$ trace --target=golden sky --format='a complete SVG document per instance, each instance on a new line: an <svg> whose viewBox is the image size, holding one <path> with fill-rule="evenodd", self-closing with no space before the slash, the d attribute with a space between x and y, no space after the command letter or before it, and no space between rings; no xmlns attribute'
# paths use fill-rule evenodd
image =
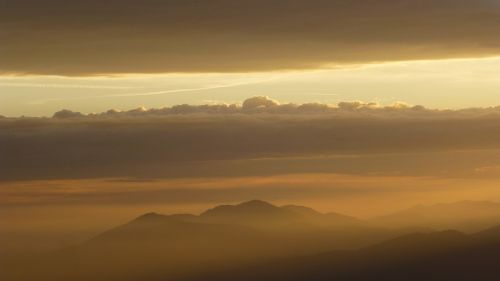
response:
<svg viewBox="0 0 500 281"><path fill-rule="evenodd" d="M238 103L251 96L264 95L285 102L303 103L308 102L335 103L342 101L360 100L388 105L398 101L438 108L486 107L500 104L498 73L500 69L500 42L496 34L500 33L500 3L492 0L467 1L463 0L404 1L396 0L363 1L281 0L277 1L251 0L180 1L126 0L88 1L36 0L6 0L0 5L0 114L6 116L50 116L53 112L66 108L87 113L104 111L113 108L124 110L144 106L149 108L184 104Z"/></svg>
<svg viewBox="0 0 500 281"><path fill-rule="evenodd" d="M386 105L401 102L435 108L452 108L485 107L500 105L500 79L497 74L500 69L500 57L491 58L412 61L371 64L330 69L294 71L280 71L260 73L167 74L131 74L115 76L87 77L42 76L38 75L14 76L0 76L0 114L6 116L49 116L63 108L86 113L101 112L111 109L127 110L143 106L147 108L158 108L180 104L200 105L205 104L240 103L248 97L259 95L269 96L282 102L305 103L314 102L333 104L344 101L355 101L374 102Z"/></svg>

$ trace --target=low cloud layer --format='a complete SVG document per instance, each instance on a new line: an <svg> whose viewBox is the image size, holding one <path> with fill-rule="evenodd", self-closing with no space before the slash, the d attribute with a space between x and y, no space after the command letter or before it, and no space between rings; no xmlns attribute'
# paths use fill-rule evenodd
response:
<svg viewBox="0 0 500 281"><path fill-rule="evenodd" d="M370 173L421 173L426 168L433 176L448 170L455 176L465 171L476 173L483 167L499 166L497 154L500 149L500 116L498 108L456 110L434 110L398 104L388 107L359 103L342 103L337 106L280 104L265 97L255 97L244 102L242 106L235 105L217 106L184 106L153 110L141 109L123 112L111 111L101 114L85 115L65 110L56 113L53 118L5 118L0 121L0 180L117 177L184 177L233 176L314 172Z"/></svg>
<svg viewBox="0 0 500 281"><path fill-rule="evenodd" d="M391 105L384 106L377 103L371 102L352 101L348 102L340 102L336 104L312 103L297 104L291 103L283 103L265 96L255 96L245 100L242 104L223 104L193 105L185 104L169 107L148 109L143 107L125 111L113 109L100 113L85 114L65 109L54 113L53 118L58 119L86 118L94 120L109 117L138 117L167 116L175 116L203 114L216 115L235 115L258 116L255 114L288 115L300 115L314 117L329 116L327 117L382 118L407 117L414 118L462 118L496 116L500 114L500 106L487 108L471 108L456 110L439 110L429 109L419 105L410 105L403 102L397 102Z"/></svg>
<svg viewBox="0 0 500 281"><path fill-rule="evenodd" d="M339 65L401 60L491 56L500 54L500 42L496 34L500 34L500 5L495 0L426 0L420 1L402 0L329 0L244 0L240 1L226 0L201 1L197 0L109 0L105 1L19 0L5 0L0 2L0 73L78 75L91 75L113 73L217 72L237 72L319 68L328 65Z"/></svg>

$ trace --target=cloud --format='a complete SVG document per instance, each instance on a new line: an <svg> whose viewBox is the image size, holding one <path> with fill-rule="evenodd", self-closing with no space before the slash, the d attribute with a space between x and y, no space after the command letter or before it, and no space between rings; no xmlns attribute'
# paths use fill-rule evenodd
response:
<svg viewBox="0 0 500 281"><path fill-rule="evenodd" d="M125 73L208 72L233 72L266 71L289 69L307 69L386 61L491 56L500 54L500 40L494 34L500 33L500 6L497 1L485 0L470 1L466 0L382 0L376 1L354 0L279 0L275 1L255 0L176 1L136 0L80 1L46 0L3 0L0 9L0 51L1 61L0 72L23 74L91 75Z"/></svg>
<svg viewBox="0 0 500 281"><path fill-rule="evenodd" d="M340 102L336 104L308 103L303 104L283 103L266 96L254 96L243 101L243 104L215 104L193 105L185 104L169 107L148 109L144 107L123 111L113 109L100 113L93 113L85 115L79 112L72 112L66 109L55 113L52 117L59 119L85 117L90 118L115 117L140 116L161 116L178 115L201 114L252 114L259 113L276 114L305 115L337 117L367 117L390 118L398 117L425 118L446 118L481 117L500 114L500 107L478 108L470 108L455 110L441 110L429 109L419 105L414 106L403 102L396 102L390 105L384 106L378 103L357 101Z"/></svg>
<svg viewBox="0 0 500 281"><path fill-rule="evenodd" d="M251 110L265 108L269 108L278 107L279 103L276 101L264 96L257 96L248 99L243 102L242 109L245 110Z"/></svg>
<svg viewBox="0 0 500 281"><path fill-rule="evenodd" d="M61 119L72 118L84 117L84 115L83 114L79 112L75 112L68 110L64 109L66 110L57 111L59 112L54 113L53 118L57 119Z"/></svg>
<svg viewBox="0 0 500 281"><path fill-rule="evenodd" d="M154 178L159 177L200 177L315 172L368 173L438 175L445 173L456 175L469 173L477 175L474 168L499 165L497 160L500 149L500 108L486 108L455 110L434 110L406 105L382 106L369 103L353 102L336 105L314 104L283 104L265 97L254 97L239 105L183 105L160 109L140 108L128 111L111 110L103 113L86 115L65 110L56 113L53 118L4 118L0 120L0 180L15 180L69 178L124 177Z"/></svg>

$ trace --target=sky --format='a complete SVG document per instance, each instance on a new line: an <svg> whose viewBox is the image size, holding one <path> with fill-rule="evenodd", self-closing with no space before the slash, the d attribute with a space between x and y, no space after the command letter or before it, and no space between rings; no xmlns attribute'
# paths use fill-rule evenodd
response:
<svg viewBox="0 0 500 281"><path fill-rule="evenodd" d="M497 74L500 69L500 57L493 58L432 60L382 63L329 69L262 73L175 74L157 74L123 75L116 77L73 77L29 75L25 76L0 76L0 112L5 116L50 116L61 109L68 109L85 113L102 112L111 109L128 110L143 106L147 108L158 108L182 104L223 104L240 103L249 97L259 95L269 96L283 103L300 103L315 102L333 104L344 101L358 101L373 102L388 105L398 102L443 109L448 108L453 109L473 107L486 107L500 105L500 78Z"/></svg>
<svg viewBox="0 0 500 281"><path fill-rule="evenodd" d="M500 104L497 72L500 68L500 43L498 39L500 12L499 2L491 0L465 1L438 0L412 1L384 0L380 1L340 0L331 1L313 0L243 1L215 0L161 1L149 0L65 1L5 0L0 3L0 39L3 43L0 47L0 114L6 116L49 116L63 108L86 113L106 111L111 108L125 110L140 107L155 108L180 104L240 103L250 96L267 96L281 101L294 103L317 102L333 104L344 101L376 102L387 105L398 101L435 108L487 107Z"/></svg>
<svg viewBox="0 0 500 281"><path fill-rule="evenodd" d="M102 228L142 212L198 212L217 204L262 199L281 204L303 204L325 211L336 211L361 217L372 217L418 204L479 200L500 201L500 133L500 1L492 0L149 0L0 0L0 220L13 234L38 227L49 232L55 226L70 232ZM97 212L103 214L98 223L92 219ZM83 218L76 225L69 214Z"/></svg>

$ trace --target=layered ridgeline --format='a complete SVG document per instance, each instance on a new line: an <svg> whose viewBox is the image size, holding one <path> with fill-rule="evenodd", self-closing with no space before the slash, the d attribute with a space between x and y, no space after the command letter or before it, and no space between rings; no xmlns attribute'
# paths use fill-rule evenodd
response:
<svg viewBox="0 0 500 281"><path fill-rule="evenodd" d="M143 280L159 278L170 280L215 269L228 269L245 264L277 258L318 253L326 250L355 248L400 235L400 231L392 231L376 227L370 227L358 219L335 213L324 214L305 207L295 206L275 206L266 202L256 200L234 205L225 205L216 207L198 215L181 214L167 215L148 213L140 216L126 224L119 226L101 234L75 247L61 251L43 259L37 260L30 270L26 270L27 266L22 264L13 280Z"/></svg>
<svg viewBox="0 0 500 281"><path fill-rule="evenodd" d="M200 215L181 214L165 215L150 213L140 216L126 224L116 227L74 247L22 263L9 264L5 280L107 280L182 280L186 279L207 280L292 280L329 280L338 274L349 277L359 270L348 271L351 267L356 268L360 263L381 272L407 259L411 262L410 266L420 266L418 258L426 257L421 262L448 255L448 251L475 251L475 247L486 247L495 242L499 232L495 229L469 236L456 231L434 232L421 222L405 225L390 225L387 217L364 221L337 213L321 213L307 207L290 205L278 207L263 201L254 200L236 205L224 205L208 210ZM483 223L486 216L491 220L492 225L500 223L500 217L496 222L493 214L481 216L484 212L477 212L479 220ZM448 213L457 208L456 204L439 205L442 210L447 209ZM424 213L436 210L436 206L418 207ZM476 203L475 209L486 206L491 207L490 203ZM408 211L392 214L392 218L404 216ZM275 278L288 272L292 274L285 279ZM497 254L495 248L491 246L492 254ZM312 271L321 273L316 276ZM461 253L452 256L460 257Z"/></svg>
<svg viewBox="0 0 500 281"><path fill-rule="evenodd" d="M295 281L325 281L329 280L344 281L452 281L462 280L467 281L491 281L500 279L500 271L498 271L498 262L500 258L500 226L492 228L472 235L468 235L455 231L446 231L423 234L410 234L369 247L353 251L334 251L312 256L285 259L225 272L205 275L187 279L182 281L228 281L232 280L245 281L274 281L278 280Z"/></svg>

